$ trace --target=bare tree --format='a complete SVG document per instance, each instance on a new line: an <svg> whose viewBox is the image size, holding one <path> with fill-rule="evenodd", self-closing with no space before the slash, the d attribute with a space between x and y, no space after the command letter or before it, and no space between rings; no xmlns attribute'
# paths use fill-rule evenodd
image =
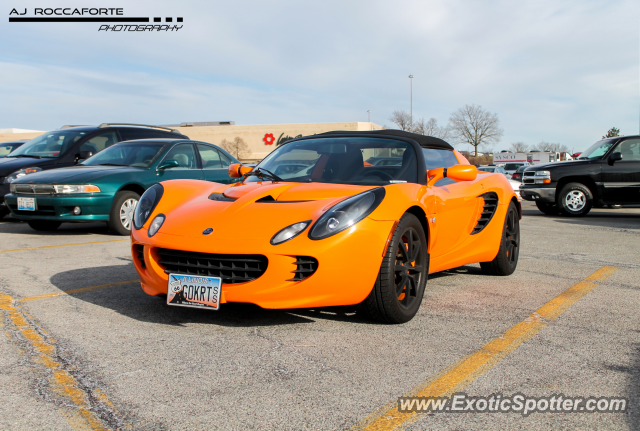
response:
<svg viewBox="0 0 640 431"><path fill-rule="evenodd" d="M518 153L525 153L530 150L529 149L529 145L526 144L522 142L515 142L511 144L510 145L509 149L511 152Z"/></svg>
<svg viewBox="0 0 640 431"><path fill-rule="evenodd" d="M483 110L481 106L473 105L466 105L452 114L449 121L453 137L460 143L466 143L473 146L477 156L478 146L484 144L495 144L499 141L503 134L503 130L499 126L499 119L497 114L493 114Z"/></svg>
<svg viewBox="0 0 640 431"><path fill-rule="evenodd" d="M569 152L568 146L564 144L546 142L542 140L540 143L532 147L531 151L564 152Z"/></svg>
<svg viewBox="0 0 640 431"><path fill-rule="evenodd" d="M495 153L495 145L486 143L487 144L481 144L480 146L481 152L487 155L491 154L491 155Z"/></svg>
<svg viewBox="0 0 640 431"><path fill-rule="evenodd" d="M450 129L447 126L443 127L438 126L436 119L431 118L427 121L421 119L415 122L411 131L415 133L423 135L436 137L445 140L445 141L450 139L451 135Z"/></svg>
<svg viewBox="0 0 640 431"><path fill-rule="evenodd" d="M403 110L394 110L389 120L390 121L398 126L401 130L405 131L409 131L411 128L411 118L410 114Z"/></svg>
<svg viewBox="0 0 640 431"><path fill-rule="evenodd" d="M237 159L240 159L241 155L244 154L249 153L250 151L249 147L243 139L239 137L235 137L232 142L225 139L221 142L220 146L225 150L231 154Z"/></svg>

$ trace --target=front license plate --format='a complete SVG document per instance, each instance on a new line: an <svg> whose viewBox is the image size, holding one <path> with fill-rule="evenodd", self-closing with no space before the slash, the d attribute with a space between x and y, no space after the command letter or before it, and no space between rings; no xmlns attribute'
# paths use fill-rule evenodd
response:
<svg viewBox="0 0 640 431"><path fill-rule="evenodd" d="M33 211L35 211L35 207L36 203L35 198L28 198L18 197L17 200L18 206L18 210Z"/></svg>
<svg viewBox="0 0 640 431"><path fill-rule="evenodd" d="M219 305L221 293L221 278L215 277L198 276L174 274L169 274L167 298L167 304L178 306L198 308L219 309Z"/></svg>

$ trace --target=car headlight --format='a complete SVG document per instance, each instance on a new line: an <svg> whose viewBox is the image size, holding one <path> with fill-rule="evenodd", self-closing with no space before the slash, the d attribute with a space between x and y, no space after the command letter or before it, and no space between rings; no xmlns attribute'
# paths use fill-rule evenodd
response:
<svg viewBox="0 0 640 431"><path fill-rule="evenodd" d="M42 169L38 167L31 167L27 168L21 169L9 175L5 178L3 183L8 184L6 183L11 183L17 179L29 174L37 172L42 171Z"/></svg>
<svg viewBox="0 0 640 431"><path fill-rule="evenodd" d="M153 220L149 227L148 231L148 235L149 237L153 237L157 232L160 228L164 222L166 218L164 214L158 214Z"/></svg>
<svg viewBox="0 0 640 431"><path fill-rule="evenodd" d="M350 197L344 200L335 205L319 218L309 231L309 238L313 240L318 240L326 238L336 234L354 225L366 217L374 211L382 201L385 195L385 189L381 187Z"/></svg>
<svg viewBox="0 0 640 431"><path fill-rule="evenodd" d="M546 184L551 183L551 175L550 171L536 171L534 174L534 183L537 184Z"/></svg>
<svg viewBox="0 0 640 431"><path fill-rule="evenodd" d="M292 239L304 231L311 222L311 219L310 221L299 222L289 226L281 230L273 236L270 242L273 245L277 245Z"/></svg>
<svg viewBox="0 0 640 431"><path fill-rule="evenodd" d="M58 194L66 194L87 193L96 193L101 191L99 187L94 185L54 185L55 192Z"/></svg>
<svg viewBox="0 0 640 431"><path fill-rule="evenodd" d="M135 229L138 230L142 228L161 199L164 192L164 187L160 184L155 184L143 193L137 206L134 213L133 224Z"/></svg>

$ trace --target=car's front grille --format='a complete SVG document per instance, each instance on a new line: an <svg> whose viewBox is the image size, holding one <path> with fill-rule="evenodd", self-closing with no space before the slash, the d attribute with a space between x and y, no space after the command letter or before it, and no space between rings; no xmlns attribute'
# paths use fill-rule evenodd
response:
<svg viewBox="0 0 640 431"><path fill-rule="evenodd" d="M192 252L171 249L157 248L156 251L159 257L158 263L165 269L165 273L170 273L208 276L221 278L223 284L229 284L253 281L265 273L268 265L268 258L263 255L247 255L215 254Z"/></svg>
<svg viewBox="0 0 640 431"><path fill-rule="evenodd" d="M10 209L17 215L38 216L55 216L56 214L55 207L53 206L38 205L35 211L31 211L19 210L17 209L17 205L9 204Z"/></svg>
<svg viewBox="0 0 640 431"><path fill-rule="evenodd" d="M15 192L21 194L55 194L55 189L53 185L41 184L15 184Z"/></svg>
<svg viewBox="0 0 640 431"><path fill-rule="evenodd" d="M483 210L477 223L471 234L473 235L481 232L488 224L491 220L496 211L498 203L498 195L494 192L489 192L478 196L481 198L483 198L484 202Z"/></svg>
<svg viewBox="0 0 640 431"><path fill-rule="evenodd" d="M140 265L143 269L146 269L146 266L144 258L144 246L140 244L135 244L134 247L135 251L135 255L137 258Z"/></svg>
<svg viewBox="0 0 640 431"><path fill-rule="evenodd" d="M312 275L317 270L318 266L318 262L315 258L307 256L296 256L296 261L292 263L296 266L296 270L290 272L294 273L294 277L286 281L300 281L305 279Z"/></svg>

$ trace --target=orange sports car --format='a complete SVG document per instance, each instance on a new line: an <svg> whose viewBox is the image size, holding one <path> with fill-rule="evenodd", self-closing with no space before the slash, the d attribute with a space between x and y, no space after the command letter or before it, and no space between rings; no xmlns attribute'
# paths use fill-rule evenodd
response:
<svg viewBox="0 0 640 431"><path fill-rule="evenodd" d="M132 234L132 255L144 291L150 295L166 295L169 305L216 309L228 302L253 303L265 308L307 308L358 304L375 320L393 323L409 322L419 309L427 283L428 274L478 262L485 274L508 275L515 271L519 255L521 207L505 175L480 172L442 139L393 130L364 132L332 132L290 140L276 149L254 168L236 164L229 166L229 175L243 180L232 185L193 180L164 181L145 191L136 209ZM371 162L382 158L393 162L377 165Z"/></svg>

